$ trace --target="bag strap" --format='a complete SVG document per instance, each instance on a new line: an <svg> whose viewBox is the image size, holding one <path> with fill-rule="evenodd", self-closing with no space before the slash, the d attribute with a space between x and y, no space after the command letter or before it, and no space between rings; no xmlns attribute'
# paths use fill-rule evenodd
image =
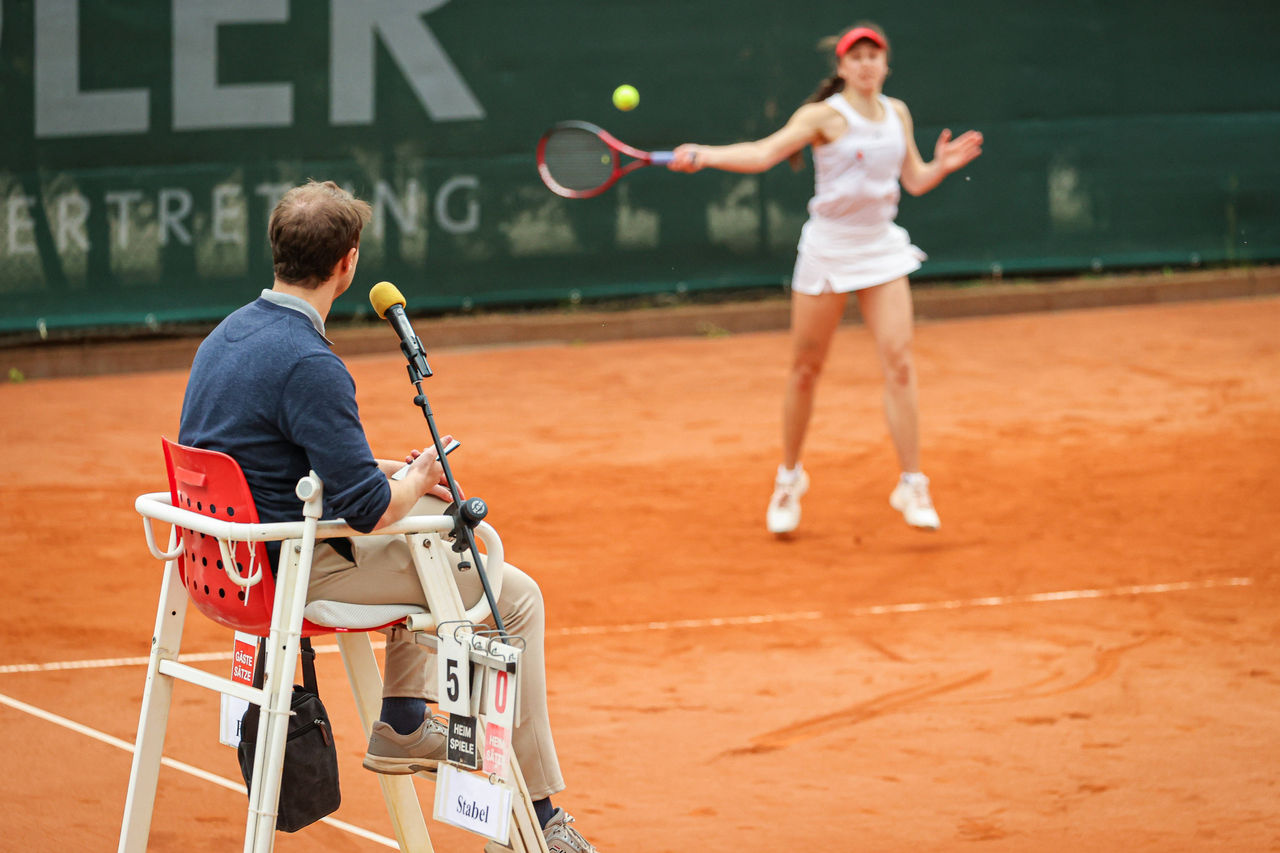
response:
<svg viewBox="0 0 1280 853"><path fill-rule="evenodd" d="M314 663L316 653L312 646L310 639L303 636L300 641L300 655L302 663L303 677L303 684L306 690L318 697L318 689Z"/></svg>
<svg viewBox="0 0 1280 853"><path fill-rule="evenodd" d="M258 641L258 645L253 682L253 687L257 689L262 689L265 677L266 638L260 637Z"/></svg>
<svg viewBox="0 0 1280 853"><path fill-rule="evenodd" d="M300 639L300 655L302 664L304 688L318 697L318 689L314 663L316 653L308 636ZM260 690L263 686L265 675L265 667L261 664L265 661L266 649L266 638L259 638L257 664L252 685Z"/></svg>

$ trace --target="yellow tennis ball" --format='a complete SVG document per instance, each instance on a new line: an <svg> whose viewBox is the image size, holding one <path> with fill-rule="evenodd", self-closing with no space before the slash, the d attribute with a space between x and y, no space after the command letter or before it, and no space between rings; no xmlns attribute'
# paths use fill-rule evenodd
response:
<svg viewBox="0 0 1280 853"><path fill-rule="evenodd" d="M613 103L616 108L623 111L629 111L633 109L638 105L639 99L639 94L637 90L634 86L628 84L624 84L617 87L614 91L612 97Z"/></svg>

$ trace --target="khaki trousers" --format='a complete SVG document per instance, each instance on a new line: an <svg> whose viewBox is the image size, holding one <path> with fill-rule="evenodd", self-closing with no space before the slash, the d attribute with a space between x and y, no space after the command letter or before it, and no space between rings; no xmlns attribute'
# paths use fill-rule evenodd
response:
<svg viewBox="0 0 1280 853"><path fill-rule="evenodd" d="M550 728L546 691L544 642L545 614L541 592L536 582L517 567L505 564L497 606L509 633L523 638L526 643L520 666L520 711L513 734L513 746L532 799L543 799L565 788ZM352 538L354 565L329 547L317 542L307 600L329 600L363 604L427 604L404 536L371 535ZM435 699L436 666L434 652L413 642L407 631L387 629L383 696ZM483 587L475 568L457 569L464 556L449 550L449 558L464 605L469 608L483 597ZM413 515L439 514L445 505L435 498L423 497L413 509Z"/></svg>

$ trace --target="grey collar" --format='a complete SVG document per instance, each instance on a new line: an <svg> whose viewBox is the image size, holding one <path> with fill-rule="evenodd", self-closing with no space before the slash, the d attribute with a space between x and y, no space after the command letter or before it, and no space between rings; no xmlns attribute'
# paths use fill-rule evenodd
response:
<svg viewBox="0 0 1280 853"><path fill-rule="evenodd" d="M282 293L269 289L264 289L260 294L263 299L277 305L297 311L307 317L311 322L316 330L327 343L332 346L332 342L327 337L324 322L319 313L312 305L299 297L289 294Z"/></svg>

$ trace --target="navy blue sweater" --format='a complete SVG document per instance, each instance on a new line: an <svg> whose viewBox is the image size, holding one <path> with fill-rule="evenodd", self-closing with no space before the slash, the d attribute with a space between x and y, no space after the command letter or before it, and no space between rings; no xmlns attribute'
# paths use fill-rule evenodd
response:
<svg viewBox="0 0 1280 853"><path fill-rule="evenodd" d="M343 518L350 526L363 532L371 531L391 501L390 485L375 461L359 418L353 378L308 317L293 309L260 298L229 315L200 345L192 366L182 410L178 443L228 453L242 466L262 522L295 521L302 519L302 504L294 492L297 481L313 469L324 482L323 518Z"/></svg>

